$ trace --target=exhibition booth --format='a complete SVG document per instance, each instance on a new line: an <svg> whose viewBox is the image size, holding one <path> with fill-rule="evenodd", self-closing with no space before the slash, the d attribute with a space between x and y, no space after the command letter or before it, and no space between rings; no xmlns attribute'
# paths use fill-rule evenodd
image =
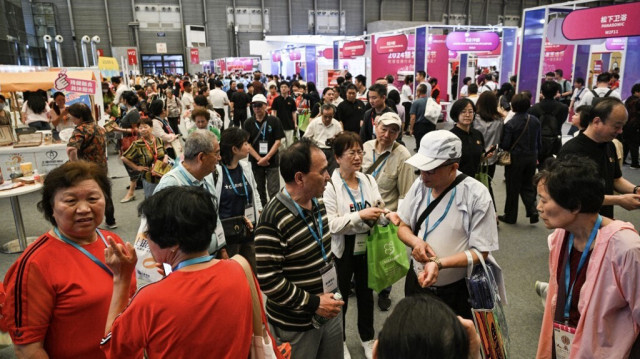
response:
<svg viewBox="0 0 640 359"><path fill-rule="evenodd" d="M217 73L226 76L232 73L240 72L241 73L250 73L257 70L260 70L261 60L259 57L228 57L226 58L220 58L209 61L200 62L205 72Z"/></svg>

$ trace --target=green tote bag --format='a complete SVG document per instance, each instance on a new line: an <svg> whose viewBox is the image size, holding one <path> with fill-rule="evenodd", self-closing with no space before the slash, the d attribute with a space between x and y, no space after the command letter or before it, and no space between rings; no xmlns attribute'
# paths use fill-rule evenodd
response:
<svg viewBox="0 0 640 359"><path fill-rule="evenodd" d="M405 276L409 268L409 261L407 255L405 245L397 238L397 226L390 224L386 226L375 225L372 230L366 241L367 253L368 277L368 287L378 292L390 286Z"/></svg>

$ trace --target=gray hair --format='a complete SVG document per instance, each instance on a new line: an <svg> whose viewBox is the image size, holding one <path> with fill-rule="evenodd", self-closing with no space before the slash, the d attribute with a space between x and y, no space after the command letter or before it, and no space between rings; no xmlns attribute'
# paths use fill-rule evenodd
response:
<svg viewBox="0 0 640 359"><path fill-rule="evenodd" d="M321 110L321 114L326 110L331 110L334 116L336 112L336 108L331 104L326 103L322 105Z"/></svg>
<svg viewBox="0 0 640 359"><path fill-rule="evenodd" d="M198 129L190 134L187 139L184 148L184 160L192 160L197 157L198 154L202 152L205 153L212 153L214 150L214 141L217 142L217 138L213 133L208 130L204 129Z"/></svg>

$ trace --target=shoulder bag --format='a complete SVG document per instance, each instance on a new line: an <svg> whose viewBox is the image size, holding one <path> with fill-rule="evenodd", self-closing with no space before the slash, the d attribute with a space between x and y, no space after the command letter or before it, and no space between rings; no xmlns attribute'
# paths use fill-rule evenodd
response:
<svg viewBox="0 0 640 359"><path fill-rule="evenodd" d="M223 227L225 238L228 243L240 243L250 238L251 232L247 226L245 218L242 214L239 216L235 216L223 219L221 221Z"/></svg>
<svg viewBox="0 0 640 359"><path fill-rule="evenodd" d="M392 154L391 153L400 145L396 142L394 142L393 145L392 150L383 154L379 157L376 160L367 170L364 174L370 175L374 172L379 165L388 157Z"/></svg>
<svg viewBox="0 0 640 359"><path fill-rule="evenodd" d="M455 187L466 178L469 176L463 174L459 174L456 178L438 197L431 202L429 206L423 211L418 220L414 229L413 230L413 234L417 236L420 228L420 224L425 221L426 217L431 213L442 199L449 191Z"/></svg>
<svg viewBox="0 0 640 359"><path fill-rule="evenodd" d="M528 124L530 119L530 115L527 115L527 120L526 122L523 130L519 136L508 151L504 150L499 153L498 154L498 159L497 164L503 166L507 166L511 165L511 153L528 128Z"/></svg>
<svg viewBox="0 0 640 359"><path fill-rule="evenodd" d="M125 153L136 140L138 140L137 129L137 124L134 128L132 125L132 132L131 136L124 136L121 140L121 148L120 148L122 153Z"/></svg>

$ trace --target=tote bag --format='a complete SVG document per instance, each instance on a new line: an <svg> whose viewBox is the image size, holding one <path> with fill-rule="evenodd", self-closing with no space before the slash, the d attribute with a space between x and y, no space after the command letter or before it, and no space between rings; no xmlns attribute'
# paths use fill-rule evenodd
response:
<svg viewBox="0 0 640 359"><path fill-rule="evenodd" d="M378 292L388 287L405 276L409 268L409 261L406 252L405 245L397 238L397 226L390 224L386 226L378 225L374 226L366 241L368 274L368 287Z"/></svg>

